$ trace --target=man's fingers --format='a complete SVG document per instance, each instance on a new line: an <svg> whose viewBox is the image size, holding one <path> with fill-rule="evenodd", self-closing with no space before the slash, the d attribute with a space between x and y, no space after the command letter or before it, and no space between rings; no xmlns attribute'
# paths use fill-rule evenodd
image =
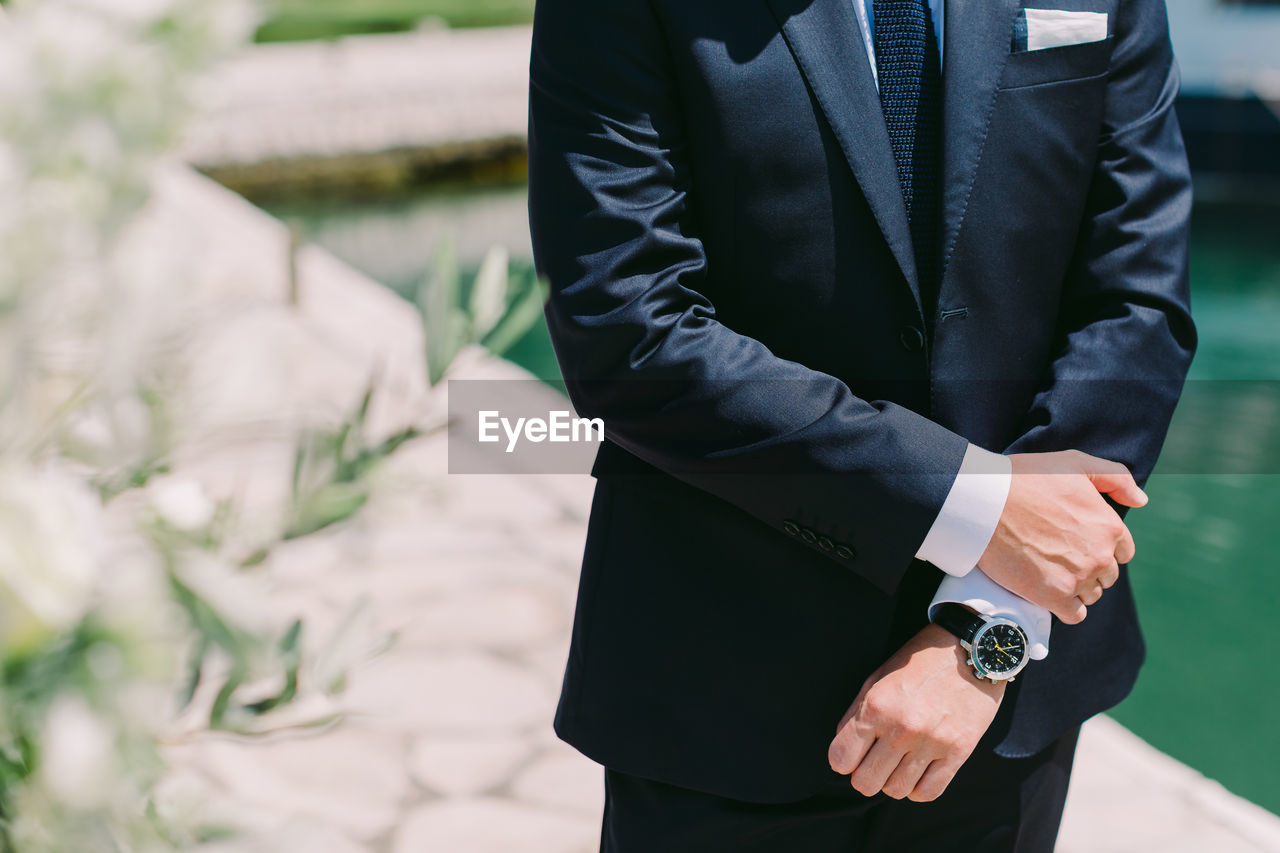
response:
<svg viewBox="0 0 1280 853"><path fill-rule="evenodd" d="M929 756L914 752L903 758L883 786L882 790L888 796L894 799L902 799L910 795L915 789L924 773L932 763Z"/></svg>
<svg viewBox="0 0 1280 853"><path fill-rule="evenodd" d="M875 739L874 732L864 722L860 724L856 721L856 714L861 708L864 697L878 676L872 675L864 684L836 727L836 734L829 748L828 756L830 765L835 772L842 774L849 774L854 770L870 748Z"/></svg>
<svg viewBox="0 0 1280 853"><path fill-rule="evenodd" d="M900 748L891 745L887 738L879 738L875 743L853 773L851 779L852 787L865 796L870 797L880 792L892 772L896 769L902 758L903 754Z"/></svg>
<svg viewBox="0 0 1280 853"><path fill-rule="evenodd" d="M1139 488L1128 469L1123 465L1089 456L1085 461L1084 472L1096 489L1101 493L1109 496L1118 503L1131 507L1141 507L1146 505L1148 498L1144 491Z"/></svg>
<svg viewBox="0 0 1280 853"><path fill-rule="evenodd" d="M878 673L873 673L863 684L859 692L836 726L837 734L853 719L857 711L860 709L862 701L872 685L878 680Z"/></svg>
<svg viewBox="0 0 1280 853"><path fill-rule="evenodd" d="M1104 590L1100 583L1095 582L1090 589L1084 591L1077 597L1084 605L1091 606L1101 599Z"/></svg>
<svg viewBox="0 0 1280 853"><path fill-rule="evenodd" d="M1130 562L1136 554L1136 545L1130 532L1125 525L1121 537L1117 543L1115 551L1115 558L1117 563L1122 564Z"/></svg>
<svg viewBox="0 0 1280 853"><path fill-rule="evenodd" d="M1076 595L1067 602L1052 610L1053 614L1061 621L1066 624L1077 624L1083 621L1087 615L1087 609L1085 603Z"/></svg>
<svg viewBox="0 0 1280 853"><path fill-rule="evenodd" d="M927 802L935 800L942 795L960 767L968 756L964 756L958 761L951 759L933 761L922 775L914 790L909 795L909 799L918 802Z"/></svg>
<svg viewBox="0 0 1280 853"><path fill-rule="evenodd" d="M852 773L860 764L870 749L875 739L872 735L862 733L859 726L853 722L849 722L839 731L829 747L829 764L835 772L843 775Z"/></svg>

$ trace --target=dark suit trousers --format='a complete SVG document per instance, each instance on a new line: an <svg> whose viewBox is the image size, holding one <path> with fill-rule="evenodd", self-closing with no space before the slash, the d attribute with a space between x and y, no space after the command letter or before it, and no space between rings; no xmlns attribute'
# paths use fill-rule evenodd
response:
<svg viewBox="0 0 1280 853"><path fill-rule="evenodd" d="M600 853L924 853L1052 853L1063 811L1078 733L1078 727L1040 753L1026 758L1001 758L982 744L939 799L930 803L891 800L882 794L867 799L843 782L840 787L797 802L777 804L748 803L672 786L605 769L606 796Z"/></svg>

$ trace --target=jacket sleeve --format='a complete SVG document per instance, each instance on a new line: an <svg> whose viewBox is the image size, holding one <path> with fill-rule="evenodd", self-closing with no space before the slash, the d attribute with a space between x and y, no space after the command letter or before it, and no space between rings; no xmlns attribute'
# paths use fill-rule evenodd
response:
<svg viewBox="0 0 1280 853"><path fill-rule="evenodd" d="M535 16L530 87L530 220L536 264L551 286L546 318L569 394L580 414L604 419L608 439L658 469L731 503L773 528L795 533L791 518L820 531L844 527L856 556L835 555L827 543L810 543L887 591L897 586L942 505L968 445L965 439L902 406L859 398L839 379L774 355L763 343L719 323L715 307L703 293L709 264L692 217L686 139L668 43L647 0L539 0ZM768 287L768 281L745 280L734 287Z"/></svg>
<svg viewBox="0 0 1280 853"><path fill-rule="evenodd" d="M1074 448L1126 464L1141 483L1150 475L1165 437L1196 346L1196 332L1189 312L1188 233L1191 208L1191 185L1186 155L1173 106L1179 78L1170 47L1164 0L1120 0L1104 112L1086 211L1060 309L1062 336L1057 354L1028 414L1023 431L1006 453Z"/></svg>

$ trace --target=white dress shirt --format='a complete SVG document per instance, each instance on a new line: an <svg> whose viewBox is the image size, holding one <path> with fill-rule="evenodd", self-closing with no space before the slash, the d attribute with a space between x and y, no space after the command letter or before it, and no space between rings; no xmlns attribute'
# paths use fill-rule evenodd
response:
<svg viewBox="0 0 1280 853"><path fill-rule="evenodd" d="M1010 487L1012 463L1005 457L970 444L958 475L916 556L931 563L947 573L929 606L929 616L941 602L960 602L985 615L1010 617L1027 631L1032 659L1047 657L1051 622L1050 613L1001 587L975 566L999 523ZM878 83L874 45L874 0L852 0L874 79ZM944 0L928 0L940 53L944 40Z"/></svg>
<svg viewBox="0 0 1280 853"><path fill-rule="evenodd" d="M991 539L1002 513L1011 482L1011 464L1008 458L988 451L971 444L966 452L958 475L916 556L933 564L947 573L929 605L930 616L937 605L946 602L960 602L983 614L1013 619L1027 631L1031 658L1039 660L1047 656L1051 623L1050 613L1007 590L990 579L976 564Z"/></svg>

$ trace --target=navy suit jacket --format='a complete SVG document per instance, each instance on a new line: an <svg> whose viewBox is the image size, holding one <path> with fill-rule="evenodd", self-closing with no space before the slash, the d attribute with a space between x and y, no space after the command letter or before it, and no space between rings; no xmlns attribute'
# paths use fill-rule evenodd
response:
<svg viewBox="0 0 1280 853"><path fill-rule="evenodd" d="M1054 0L1053 6L1109 13L1107 40L1032 52L1010 50L1021 0L947 0L945 28L941 280L936 317L923 318L908 224L882 111L850 0L538 0L530 67L530 211L536 263L551 285L547 322L571 397L579 412L606 422L557 732L588 755L619 770L740 799L774 801L804 797L837 780L825 757L835 726L868 675L921 626L941 573L913 558L946 497L968 443L1007 453L1075 448L1127 464L1142 482L1154 465L1195 347L1185 257L1191 188L1173 105L1177 83L1162 0ZM1055 625L1051 655L1018 678L983 746L1007 756L1029 755L1130 691L1144 652L1125 573L1080 626Z"/></svg>

